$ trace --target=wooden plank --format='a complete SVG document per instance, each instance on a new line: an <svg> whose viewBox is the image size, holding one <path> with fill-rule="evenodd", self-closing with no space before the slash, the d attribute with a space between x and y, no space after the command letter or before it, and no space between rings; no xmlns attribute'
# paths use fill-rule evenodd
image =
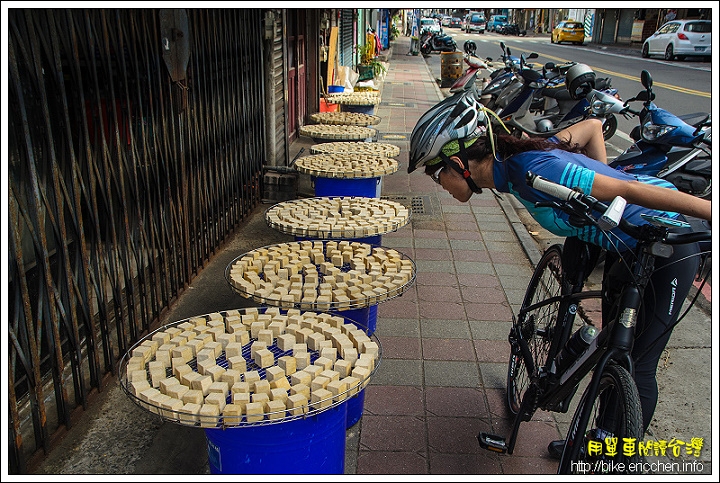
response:
<svg viewBox="0 0 720 483"><path fill-rule="evenodd" d="M328 57L327 79L328 85L334 85L334 73L336 62L337 51L338 35L338 27L336 26L331 28L329 44Z"/></svg>

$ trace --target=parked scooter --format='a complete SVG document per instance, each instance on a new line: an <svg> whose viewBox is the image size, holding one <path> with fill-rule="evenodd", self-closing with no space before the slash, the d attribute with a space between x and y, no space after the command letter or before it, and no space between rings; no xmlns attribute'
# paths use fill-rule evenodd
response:
<svg viewBox="0 0 720 483"><path fill-rule="evenodd" d="M608 163L611 167L631 173L649 175L669 181L680 190L701 198L711 198L712 155L711 157L711 116L707 113L696 113L683 116L677 116L659 107L653 102L655 95L652 90L652 76L644 69L641 74L641 82L645 89L636 96L625 101L625 106L634 101L643 101L643 108L639 113L627 108L627 112L637 116L640 122L631 132L631 136L636 142L615 159Z"/></svg>
<svg viewBox="0 0 720 483"><path fill-rule="evenodd" d="M517 24L507 24L500 26L496 29L497 33L504 35L525 36L528 32L525 30L521 30Z"/></svg>
<svg viewBox="0 0 720 483"><path fill-rule="evenodd" d="M615 134L617 126L615 115L622 112L623 106L615 88L596 89L596 75L586 64L575 64L568 69L565 78L569 99L563 102L562 110L558 102L557 109L546 115L537 116L532 112L531 107L546 86L557 77L548 75L548 67L552 67L551 62L540 72L522 67L515 79L497 97L495 111L506 127L515 135L519 136L524 133L530 136L551 137L561 130L582 120L593 117L602 119L605 126L603 134L606 140Z"/></svg>
<svg viewBox="0 0 720 483"><path fill-rule="evenodd" d="M495 70L491 71L489 81L483 85L480 99L481 103L492 110L496 110L497 106L497 100L501 93L512 84L522 80L517 74L523 69L534 69L534 65L527 62L527 60L539 57L537 53L533 52L527 55L521 54L521 57L513 56L510 49L501 40L500 45L502 51L501 60L503 66ZM492 65L488 66L492 69Z"/></svg>
<svg viewBox="0 0 720 483"><path fill-rule="evenodd" d="M449 91L453 94L472 88L477 88L477 73L481 70L490 70L488 63L493 61L488 57L485 61L476 56L477 47L475 42L471 40L466 40L463 45L463 50L465 53L463 60L468 66L467 70L454 82Z"/></svg>
<svg viewBox="0 0 720 483"><path fill-rule="evenodd" d="M649 175L669 181L679 190L704 199L711 199L712 156L711 151L711 115L703 112L677 116L661 108L654 104L655 95L652 90L652 76L644 69L641 73L641 82L645 89L636 96L625 101L626 113L638 116L639 122L630 135L636 142L608 164L613 168L637 175ZM708 276L711 251L711 242L703 242L699 244L702 252L696 280L701 281ZM705 220L687 216L686 220L696 230L710 230L712 226ZM643 101L643 109L639 112L630 109L628 104L635 101Z"/></svg>
<svg viewBox="0 0 720 483"><path fill-rule="evenodd" d="M588 106L588 102L584 99L574 98L565 83L567 72L578 64L574 62L556 65L550 63L546 64L547 70L543 71L548 81L545 87L539 91L539 95L535 95L529 109L533 114L538 131L558 130L573 124L583 117ZM594 78L594 88L598 91L612 95L619 99L618 91L611 84L611 78ZM613 113L604 118L603 127L603 136L605 140L610 139L616 132L618 125L617 119ZM579 69L584 68L581 63ZM554 73L554 78L549 72Z"/></svg>
<svg viewBox="0 0 720 483"><path fill-rule="evenodd" d="M432 52L453 52L457 51L457 45L454 39L450 35L442 33L432 33L424 38L421 45L420 50L423 55L428 55Z"/></svg>

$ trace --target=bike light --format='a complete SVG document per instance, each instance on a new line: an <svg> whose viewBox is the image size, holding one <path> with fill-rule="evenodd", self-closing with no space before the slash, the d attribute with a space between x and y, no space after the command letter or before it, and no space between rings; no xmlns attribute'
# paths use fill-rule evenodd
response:
<svg viewBox="0 0 720 483"><path fill-rule="evenodd" d="M664 125L659 125L648 122L643 125L641 134L643 139L651 142L656 140L666 135L671 132L677 128L676 126Z"/></svg>
<svg viewBox="0 0 720 483"><path fill-rule="evenodd" d="M626 207L626 200L620 196L616 196L605 212L597 221L599 228L604 231L612 230L617 227Z"/></svg>

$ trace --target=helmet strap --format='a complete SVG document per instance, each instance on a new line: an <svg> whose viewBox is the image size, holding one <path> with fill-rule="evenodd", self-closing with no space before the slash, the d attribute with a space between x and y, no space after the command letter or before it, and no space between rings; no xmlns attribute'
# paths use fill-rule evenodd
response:
<svg viewBox="0 0 720 483"><path fill-rule="evenodd" d="M467 168L468 164L467 156L464 145L464 140L459 140L460 152L460 157L463 163L466 168L462 168L456 163L451 160L445 153L441 151L440 156L443 161L459 173L460 173L467 183L473 193L482 194L482 189L477 186L473 180L470 172Z"/></svg>

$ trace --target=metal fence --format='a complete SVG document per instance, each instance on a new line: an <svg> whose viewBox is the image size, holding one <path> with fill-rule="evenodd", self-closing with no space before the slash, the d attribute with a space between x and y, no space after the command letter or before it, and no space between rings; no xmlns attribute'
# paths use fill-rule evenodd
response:
<svg viewBox="0 0 720 483"><path fill-rule="evenodd" d="M102 389L103 380L115 373L117 359L152 326L202 268L214 252L259 201L264 148L264 125L261 11L257 9L186 10L164 9L9 9L8 14L8 81L9 285L7 313L9 354L9 465L11 473L25 473L29 460L52 447L53 435L70 426L91 395Z"/></svg>

